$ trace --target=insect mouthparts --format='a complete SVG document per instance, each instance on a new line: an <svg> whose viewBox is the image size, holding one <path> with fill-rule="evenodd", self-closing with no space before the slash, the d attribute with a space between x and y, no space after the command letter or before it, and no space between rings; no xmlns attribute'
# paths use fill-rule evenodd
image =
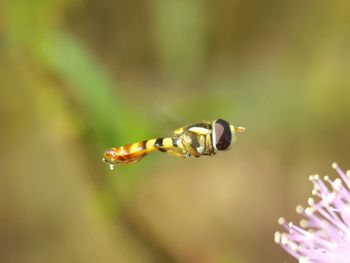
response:
<svg viewBox="0 0 350 263"><path fill-rule="evenodd" d="M242 133L247 129L244 127L238 127L234 129L236 130L235 131L238 133Z"/></svg>

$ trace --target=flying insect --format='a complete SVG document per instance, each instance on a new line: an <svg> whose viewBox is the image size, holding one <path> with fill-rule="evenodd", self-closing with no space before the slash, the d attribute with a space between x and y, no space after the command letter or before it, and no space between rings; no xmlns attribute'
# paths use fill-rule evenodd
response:
<svg viewBox="0 0 350 263"><path fill-rule="evenodd" d="M217 152L229 150L232 144L236 139L236 135L245 131L245 127L236 127L222 119L218 119L211 122L209 121L205 121L176 129L171 137L165 137L146 140L123 146L112 148L104 152L103 161L110 165L111 170L116 164L128 164L137 162L150 153L158 151L168 153L168 154L184 158L197 157L197 158L204 155L209 156L214 156Z"/></svg>

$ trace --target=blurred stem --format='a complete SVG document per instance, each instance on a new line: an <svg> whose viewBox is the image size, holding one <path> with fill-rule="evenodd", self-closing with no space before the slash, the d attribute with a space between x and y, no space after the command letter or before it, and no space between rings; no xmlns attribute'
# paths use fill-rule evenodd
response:
<svg viewBox="0 0 350 263"><path fill-rule="evenodd" d="M116 95L114 85L103 69L91 55L74 38L66 34L61 33L42 42L38 49L40 58L56 73L70 84L71 91L80 101L87 114L87 120L100 139L106 145L115 142L127 141L131 137L141 136L144 132L143 126L140 121L135 120L135 115L131 118L129 108ZM129 118L133 120L132 129L127 128Z"/></svg>

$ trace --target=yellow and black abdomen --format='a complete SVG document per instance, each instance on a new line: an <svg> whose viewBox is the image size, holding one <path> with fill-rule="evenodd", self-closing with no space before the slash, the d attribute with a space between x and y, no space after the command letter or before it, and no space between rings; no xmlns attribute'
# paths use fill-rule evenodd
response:
<svg viewBox="0 0 350 263"><path fill-rule="evenodd" d="M152 139L139 142L119 147L112 148L108 150L104 153L104 161L110 164L127 163L133 163L138 161L148 154L154 151L159 151L164 152L173 151L177 146L177 142L176 138L168 137L163 138Z"/></svg>

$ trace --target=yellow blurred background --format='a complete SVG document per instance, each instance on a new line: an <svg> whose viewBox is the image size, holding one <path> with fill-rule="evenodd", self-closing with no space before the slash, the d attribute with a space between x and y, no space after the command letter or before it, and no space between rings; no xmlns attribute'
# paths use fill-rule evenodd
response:
<svg viewBox="0 0 350 263"><path fill-rule="evenodd" d="M345 169L350 168L349 148L350 118L350 1L302 1L156 0L152 1L64 0L5 0L0 2L0 112L1 116L0 145L0 262L161 262L212 263L295 262L273 242L273 232L279 229L277 218L282 215L296 221L295 206L300 203L304 204L311 191L308 175L315 173L332 175L331 162L336 161ZM230 151L215 157L184 160L156 152L137 164L119 167L113 172L101 161L103 151L109 148L153 137L170 135L175 128L195 122L222 118L248 129Z"/></svg>

